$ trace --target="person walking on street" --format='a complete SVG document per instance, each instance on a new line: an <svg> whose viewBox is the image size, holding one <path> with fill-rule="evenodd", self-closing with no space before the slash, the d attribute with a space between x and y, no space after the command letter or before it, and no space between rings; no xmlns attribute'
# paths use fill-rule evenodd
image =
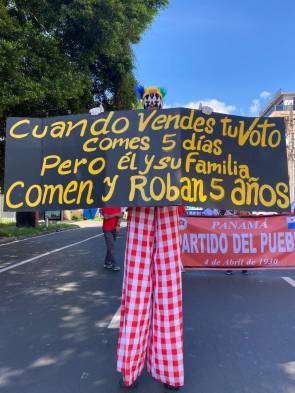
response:
<svg viewBox="0 0 295 393"><path fill-rule="evenodd" d="M114 207L110 208L106 207L101 209L101 213L103 217L103 231L107 250L104 264L104 268L115 271L121 270L117 263L115 255L115 244L119 230L120 226L120 222L123 215L121 208ZM101 103L98 108L96 107L89 110L90 115L97 116L105 111Z"/></svg>
<svg viewBox="0 0 295 393"><path fill-rule="evenodd" d="M115 255L115 243L117 238L117 234L120 226L120 221L122 217L121 208L113 207L111 208L102 208L101 212L103 216L103 227L102 227L104 235L107 250L105 259L104 264L104 268L115 271L119 271L120 269L117 262Z"/></svg>
<svg viewBox="0 0 295 393"><path fill-rule="evenodd" d="M180 252L179 223L178 206L139 207L128 208L127 236L125 256L120 325L117 355L117 370L123 375L119 385L123 388L134 388L137 384L137 380L146 363L149 374L164 385L167 389L178 390L184 383L183 358L182 303L181 263ZM164 92L155 86L150 88L141 88L141 97L145 109L162 109Z"/></svg>
<svg viewBox="0 0 295 393"><path fill-rule="evenodd" d="M179 208L175 206L138 207L128 208L128 218L121 311L120 326L117 355L117 370L123 374L119 385L123 388L134 388L137 384L137 380L146 363L149 374L158 381L162 383L166 389L178 391L184 383L183 350L182 294L179 213ZM139 92L142 99L144 109L161 109L163 105L163 98L166 92L156 87L146 88L141 87ZM202 108L203 113L207 108Z"/></svg>

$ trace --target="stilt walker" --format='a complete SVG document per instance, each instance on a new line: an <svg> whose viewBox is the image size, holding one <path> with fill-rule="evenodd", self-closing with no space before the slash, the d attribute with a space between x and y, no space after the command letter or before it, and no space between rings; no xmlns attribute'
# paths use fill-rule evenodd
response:
<svg viewBox="0 0 295 393"><path fill-rule="evenodd" d="M184 384L183 355L182 293L178 206L162 206L160 207L139 207L129 208L122 298L120 327L117 356L117 370L122 373L121 387L134 387L143 369L146 361L148 373L169 388L175 391ZM140 90L144 109L161 109L163 104L164 91L155 87Z"/></svg>

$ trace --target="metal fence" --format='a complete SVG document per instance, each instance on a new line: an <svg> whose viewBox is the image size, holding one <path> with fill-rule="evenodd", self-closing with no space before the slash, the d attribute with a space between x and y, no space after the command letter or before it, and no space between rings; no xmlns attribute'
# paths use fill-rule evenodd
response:
<svg viewBox="0 0 295 393"><path fill-rule="evenodd" d="M3 222L15 222L15 213L13 212L4 212L4 195L2 194L0 194L0 223Z"/></svg>

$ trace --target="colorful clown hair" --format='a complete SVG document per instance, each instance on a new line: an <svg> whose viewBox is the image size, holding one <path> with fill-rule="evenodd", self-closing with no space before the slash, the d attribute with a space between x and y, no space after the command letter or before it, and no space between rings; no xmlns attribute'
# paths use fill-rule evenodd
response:
<svg viewBox="0 0 295 393"><path fill-rule="evenodd" d="M153 94L159 94L162 98L162 99L166 96L167 92L166 89L157 87L158 86L144 87L140 85L141 86L137 86L135 91L138 99L143 99L146 95Z"/></svg>

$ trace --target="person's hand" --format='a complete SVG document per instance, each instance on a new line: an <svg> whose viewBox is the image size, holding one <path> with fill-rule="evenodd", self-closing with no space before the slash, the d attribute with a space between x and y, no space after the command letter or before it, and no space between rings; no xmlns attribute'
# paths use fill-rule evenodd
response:
<svg viewBox="0 0 295 393"><path fill-rule="evenodd" d="M104 112L104 109L101 103L99 107L96 107L89 110L90 115L95 116L99 115L99 114Z"/></svg>
<svg viewBox="0 0 295 393"><path fill-rule="evenodd" d="M201 110L203 114L207 115L211 115L213 112L213 108L212 108L208 106L203 106L201 102L199 105L199 110Z"/></svg>

